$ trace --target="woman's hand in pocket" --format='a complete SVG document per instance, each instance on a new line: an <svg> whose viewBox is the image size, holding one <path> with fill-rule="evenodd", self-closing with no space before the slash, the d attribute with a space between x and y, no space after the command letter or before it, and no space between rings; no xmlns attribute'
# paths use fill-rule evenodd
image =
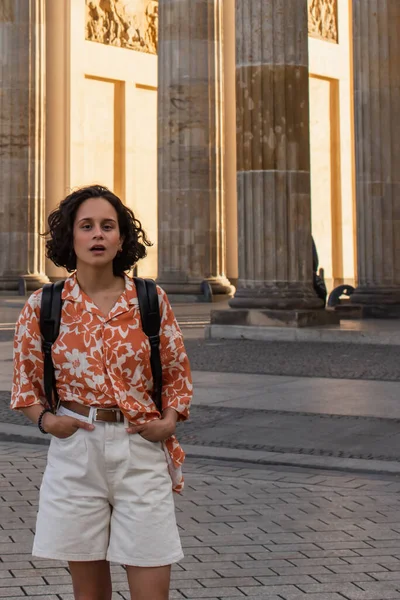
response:
<svg viewBox="0 0 400 600"><path fill-rule="evenodd" d="M43 418L42 425L46 432L58 438L63 439L71 437L79 428L91 431L94 429L94 425L69 416L58 416L50 413L46 413Z"/></svg>
<svg viewBox="0 0 400 600"><path fill-rule="evenodd" d="M136 425L131 424L127 429L128 434L139 434L145 439L152 442L162 442L174 435L176 428L176 424L178 415L176 411L172 409L166 409L163 413L162 418L140 425Z"/></svg>

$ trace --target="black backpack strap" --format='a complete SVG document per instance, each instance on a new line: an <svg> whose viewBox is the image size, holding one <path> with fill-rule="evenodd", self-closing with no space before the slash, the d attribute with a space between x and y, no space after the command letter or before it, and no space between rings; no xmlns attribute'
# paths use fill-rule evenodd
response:
<svg viewBox="0 0 400 600"><path fill-rule="evenodd" d="M40 315L40 329L42 337L42 346L44 357L44 389L46 398L50 409L55 413L59 401L56 386L54 367L52 359L52 347L59 334L61 316L62 300L61 296L64 285L64 281L59 281L53 284L47 284L43 285Z"/></svg>
<svg viewBox="0 0 400 600"><path fill-rule="evenodd" d="M150 360L153 379L153 391L152 396L158 410L162 413L162 366L160 352L160 333L161 321L158 296L156 284L154 280L134 277L134 281L136 286L140 312L143 331L149 339L151 350Z"/></svg>

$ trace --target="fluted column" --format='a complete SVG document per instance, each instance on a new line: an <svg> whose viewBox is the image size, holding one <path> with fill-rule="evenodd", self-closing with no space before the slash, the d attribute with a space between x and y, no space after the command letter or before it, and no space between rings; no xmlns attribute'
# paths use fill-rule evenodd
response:
<svg viewBox="0 0 400 600"><path fill-rule="evenodd" d="M169 293L201 295L201 282L206 279L211 285L215 294L229 294L232 288L225 276L225 232L223 162L223 138L222 29L221 0L159 0L159 71L158 156L159 181L158 204L159 226L158 249L159 281Z"/></svg>
<svg viewBox="0 0 400 600"><path fill-rule="evenodd" d="M351 300L362 305L364 315L368 317L400 317L400 92L400 2L396 0L353 0L354 35L354 87L356 139L356 180L358 271L358 287Z"/></svg>
<svg viewBox="0 0 400 600"><path fill-rule="evenodd" d="M38 288L46 279L43 273L44 265L43 241L38 237L44 226L44 165L45 33L44 0L1 0L0 5L0 80L1 84L0 109L0 289L17 290L19 276L24 276L30 289Z"/></svg>
<svg viewBox="0 0 400 600"><path fill-rule="evenodd" d="M310 198L309 82L308 53L308 19L307 0L236 0L237 139L239 258L239 284L235 297L230 301L232 307L282 309L319 308L322 304L312 289L311 213Z"/></svg>

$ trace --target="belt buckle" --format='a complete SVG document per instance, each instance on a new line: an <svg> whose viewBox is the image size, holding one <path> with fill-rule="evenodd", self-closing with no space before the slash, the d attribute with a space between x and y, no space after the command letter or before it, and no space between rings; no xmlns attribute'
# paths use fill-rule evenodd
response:
<svg viewBox="0 0 400 600"><path fill-rule="evenodd" d="M118 423L122 423L124 422L124 418L122 413L120 409L118 408L97 407L93 410L95 411L93 419L94 422L106 422L97 418L97 414L99 410L104 411L115 412L117 416L116 421Z"/></svg>

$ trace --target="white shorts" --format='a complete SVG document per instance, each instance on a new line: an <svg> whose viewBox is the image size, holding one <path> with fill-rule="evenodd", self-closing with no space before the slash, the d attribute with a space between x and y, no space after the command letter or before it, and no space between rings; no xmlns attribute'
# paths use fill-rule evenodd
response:
<svg viewBox="0 0 400 600"><path fill-rule="evenodd" d="M68 439L52 438L48 455L48 460L41 487L35 539L32 554L37 557L70 561L85 561L106 560L122 564L143 567L163 566L178 562L183 556L175 515L175 509L171 481L162 444L149 442L138 434L128 435L123 424L96 422L94 431L79 429ZM67 414L87 421L91 420L61 407L58 414Z"/></svg>

